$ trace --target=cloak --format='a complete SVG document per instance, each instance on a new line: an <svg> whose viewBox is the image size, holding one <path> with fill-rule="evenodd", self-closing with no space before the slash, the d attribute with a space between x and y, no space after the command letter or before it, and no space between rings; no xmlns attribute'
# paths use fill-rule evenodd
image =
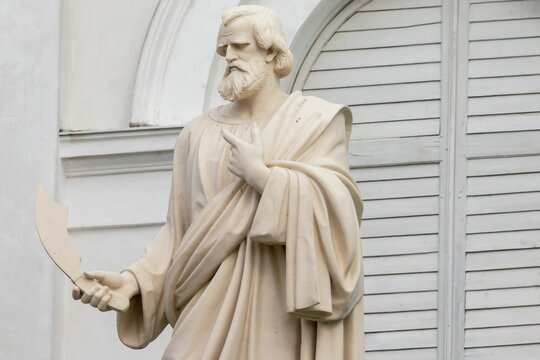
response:
<svg viewBox="0 0 540 360"><path fill-rule="evenodd" d="M363 271L359 232L362 204L355 182L348 172L347 151L352 119L349 108L296 92L291 94L270 119L260 124L266 164L272 171L261 194L227 170L230 145L222 138L221 130L225 128L249 143L251 122L224 120L215 109L193 120L180 134L174 151L173 174L167 221L147 248L144 256L127 268L137 279L141 292L132 299L127 313L118 313L117 324L120 341L132 348L143 348L159 335L168 323L175 329L163 360L207 359L239 360L244 359L316 360L364 358L363 301Z"/></svg>

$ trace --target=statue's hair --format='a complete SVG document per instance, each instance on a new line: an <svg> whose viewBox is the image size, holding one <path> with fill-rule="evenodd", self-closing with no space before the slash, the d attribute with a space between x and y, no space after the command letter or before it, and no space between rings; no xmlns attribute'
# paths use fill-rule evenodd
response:
<svg viewBox="0 0 540 360"><path fill-rule="evenodd" d="M242 17L249 21L252 26L254 38L259 47L266 50L272 49L277 52L275 59L274 72L281 78L287 76L292 69L293 63L293 56L290 51L285 40L281 24L278 15L272 10L264 6L252 5L241 5L233 8L225 12L222 16L222 21L225 26L235 19ZM218 53L221 51L218 48ZM223 56L226 54L219 54Z"/></svg>

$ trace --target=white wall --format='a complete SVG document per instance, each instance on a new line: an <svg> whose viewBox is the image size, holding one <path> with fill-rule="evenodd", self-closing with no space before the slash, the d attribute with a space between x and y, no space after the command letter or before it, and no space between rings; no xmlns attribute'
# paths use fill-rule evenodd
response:
<svg viewBox="0 0 540 360"><path fill-rule="evenodd" d="M2 0L0 4L0 32L1 36L0 69L0 255L0 321L2 328L0 339L0 358L21 360L52 359L55 346L54 336L53 301L54 290L52 265L40 244L35 231L33 212L34 193L38 182L43 182L49 193L54 193L56 176L58 55L60 0Z"/></svg>
<svg viewBox="0 0 540 360"><path fill-rule="evenodd" d="M69 207L68 227L75 246L81 255L83 270L96 270L120 271L143 254L145 246L155 235L166 216L170 178L172 151L179 129L151 129L140 128L121 131L71 134L61 135L59 152L65 177L62 188L62 203ZM71 286L66 279L62 279L56 295L59 301L58 312L62 316L57 323L59 331L62 335L62 356L53 360L89 360L93 359L114 360L160 359L170 336L170 328L145 349L136 351L125 347L117 338L114 312L103 313L70 298Z"/></svg>
<svg viewBox="0 0 540 360"><path fill-rule="evenodd" d="M128 127L131 114L131 104L138 63L147 31L157 4L160 0L145 0L141 1L125 0L63 0L62 8L61 87L60 125L63 130L80 130L115 129Z"/></svg>
<svg viewBox="0 0 540 360"><path fill-rule="evenodd" d="M215 54L215 43L221 15L226 10L238 4L238 0L147 0L135 2L128 0L110 2L106 0L88 1L64 0L62 7L62 36L60 65L60 128L67 131L124 129L131 123L139 125L183 125L212 105L222 102L215 90L216 80L221 78L224 69L222 61ZM281 16L286 38L290 43L307 17L319 3L332 3L332 1L306 0L292 3L286 0L256 0L239 2L265 5L277 11Z"/></svg>

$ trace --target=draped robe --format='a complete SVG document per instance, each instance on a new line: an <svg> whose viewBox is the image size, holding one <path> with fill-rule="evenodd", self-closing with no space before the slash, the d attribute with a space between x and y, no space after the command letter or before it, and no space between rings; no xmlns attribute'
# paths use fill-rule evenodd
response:
<svg viewBox="0 0 540 360"><path fill-rule="evenodd" d="M162 359L169 360L191 359L260 360L268 359L291 360L364 359L363 302L363 272L359 232L362 204L355 182L348 172L347 148L351 127L351 116L349 108L295 92L289 96L272 117L260 124L266 164L272 171L261 194L227 170L230 148L220 132L224 127L240 138L251 143L250 122L224 120L215 109L193 120L180 134L174 151L173 176L167 221L147 248L144 256L126 269L134 274L141 293L133 297L127 313L118 313L117 326L120 339L129 347L142 348L158 336L167 324L173 326L173 335Z"/></svg>

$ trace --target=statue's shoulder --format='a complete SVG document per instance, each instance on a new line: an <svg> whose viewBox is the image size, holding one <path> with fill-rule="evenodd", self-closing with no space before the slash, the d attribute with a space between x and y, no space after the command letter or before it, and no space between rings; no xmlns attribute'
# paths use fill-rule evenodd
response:
<svg viewBox="0 0 540 360"><path fill-rule="evenodd" d="M184 125L184 127L183 131L191 132L196 131L200 128L206 126L210 118L208 117L211 110L209 111L201 114L191 119L188 123Z"/></svg>
<svg viewBox="0 0 540 360"><path fill-rule="evenodd" d="M203 125L208 122L209 118L209 112L211 111L208 111L197 116L190 121L186 126L187 127L190 129L195 129Z"/></svg>
<svg viewBox="0 0 540 360"><path fill-rule="evenodd" d="M206 113L204 113L197 116L184 125L180 131L179 136L178 134L177 142L189 141L197 133L200 128L205 126L204 123L208 117Z"/></svg>
<svg viewBox="0 0 540 360"><path fill-rule="evenodd" d="M339 113L343 113L346 119L351 120L352 116L350 108L346 105L342 104L334 103L322 98L315 96L302 94L301 92L297 92L299 93L296 100L298 103L299 112L304 115L317 114L321 114L321 121L328 121L335 117Z"/></svg>
<svg viewBox="0 0 540 360"><path fill-rule="evenodd" d="M312 106L313 107L317 109L321 109L338 105L322 98L312 95L301 93L300 92L298 99L306 105Z"/></svg>

